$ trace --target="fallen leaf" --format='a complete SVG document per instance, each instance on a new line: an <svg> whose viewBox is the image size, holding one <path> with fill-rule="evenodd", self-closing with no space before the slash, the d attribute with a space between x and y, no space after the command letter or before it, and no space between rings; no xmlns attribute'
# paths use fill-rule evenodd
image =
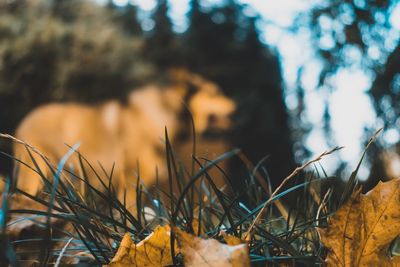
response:
<svg viewBox="0 0 400 267"><path fill-rule="evenodd" d="M232 246L241 244L245 244L246 242L243 240L239 238L232 235L226 234L225 232L221 231L221 235L222 235L224 239L227 244Z"/></svg>
<svg viewBox="0 0 400 267"><path fill-rule="evenodd" d="M184 259L184 266L188 267L192 266L201 267L205 266L214 267L245 267L250 266L250 262L247 245L243 244L233 245L223 244L214 239L205 239L199 238L184 232L176 228L175 227L176 238Z"/></svg>
<svg viewBox="0 0 400 267"><path fill-rule="evenodd" d="M373 190L364 195L359 191L354 192L350 198L331 218L329 222L329 227L325 229L318 229L323 244L329 251L326 260L327 266L400 266L400 257L389 257L389 248L391 243L396 237L400 235L400 179L396 179L384 183L380 182Z"/></svg>
<svg viewBox="0 0 400 267"><path fill-rule="evenodd" d="M201 235L205 233L204 225L200 225L200 221L198 219L194 218L193 217L191 225L193 230L195 234L199 234Z"/></svg>
<svg viewBox="0 0 400 267"><path fill-rule="evenodd" d="M171 255L170 236L170 228L167 224L166 226L158 226L153 233L139 243L134 244L131 237L127 232L123 238L119 248L115 256L108 266L110 267L135 266L144 266L155 267L172 265L173 263ZM176 245L175 250L177 253L178 249Z"/></svg>

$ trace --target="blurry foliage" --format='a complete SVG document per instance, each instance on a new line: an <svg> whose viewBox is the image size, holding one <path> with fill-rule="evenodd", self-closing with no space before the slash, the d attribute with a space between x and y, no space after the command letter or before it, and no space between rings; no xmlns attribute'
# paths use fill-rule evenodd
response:
<svg viewBox="0 0 400 267"><path fill-rule="evenodd" d="M180 38L173 32L172 27L172 23L167 13L168 11L168 5L167 0L159 0L156 8L153 15L154 27L148 34L144 48L145 58L152 62L157 66L160 71L162 71L169 67L177 65L180 60L179 46Z"/></svg>
<svg viewBox="0 0 400 267"><path fill-rule="evenodd" d="M244 6L238 4L234 1L226 1L225 5L208 9L204 9L197 0L191 0L192 8L189 14L190 24L188 31L183 35L184 45L182 49L184 54L183 63L189 68L205 76L218 83L224 91L238 102L238 111L235 119L236 123L233 139L234 144L242 149L252 162L257 162L266 155L270 155L265 164L275 186L294 167L293 146L288 123L289 117L284 103L283 92L283 84L279 60L267 47L260 42L258 32L255 25L258 17L248 17L244 15L243 10ZM232 162L234 173L243 177L245 169L237 162Z"/></svg>
<svg viewBox="0 0 400 267"><path fill-rule="evenodd" d="M34 106L52 100L68 100L97 102L111 97L122 96L130 90L135 83L151 72L151 67L141 62L138 56L141 50L142 41L138 38L128 38L116 26L111 23L112 16L102 8L88 4L84 1L68 1L60 2L62 12L52 11L51 6L40 5L41 8L32 8L33 3L25 1L15 7L11 13L7 8L1 9L0 23L1 41L0 55L1 59L0 72L0 91L2 96L17 97L19 109L30 109ZM67 14L70 9L72 14ZM9 107L16 109L14 105Z"/></svg>
<svg viewBox="0 0 400 267"><path fill-rule="evenodd" d="M354 66L362 69L366 74L371 76L373 82L368 92L370 96L376 112L386 130L395 129L399 133L399 123L400 107L397 103L400 99L400 45L398 37L394 30L390 20L398 1L392 0L376 0L372 1L356 0L336 1L321 1L309 11L309 16L299 16L298 22L307 22L305 26L311 30L312 40L323 65L319 79L319 86L329 86L329 79L335 75L340 69ZM369 189L380 179L385 179L383 162L379 161L381 150L386 145L378 143L369 152L369 158L373 167L370 176L374 180L369 182ZM366 141L375 129L365 129ZM326 125L330 124L328 115Z"/></svg>
<svg viewBox="0 0 400 267"><path fill-rule="evenodd" d="M385 63L385 59L392 51L394 47L390 44L390 39L395 37L390 35L391 26L389 20L393 8L397 1L378 0L374 1L354 0L338 1L322 1L309 11L308 24L312 32L313 41L323 62L323 69L320 76L320 86L341 67L348 67L360 60L362 65L373 70L379 70Z"/></svg>

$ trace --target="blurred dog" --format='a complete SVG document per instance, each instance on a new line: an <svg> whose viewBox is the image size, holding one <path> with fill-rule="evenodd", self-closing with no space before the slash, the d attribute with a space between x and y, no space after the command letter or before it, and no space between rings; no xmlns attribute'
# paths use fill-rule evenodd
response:
<svg viewBox="0 0 400 267"><path fill-rule="evenodd" d="M94 170L85 169L91 184L98 189L103 188L95 173L109 173L113 170L113 184L120 200L124 199L125 189L127 205L134 205L136 198L136 178L139 174L141 179L147 186L155 185L156 181L156 165L161 184L167 179L164 144L164 127L166 127L172 144L184 144L184 133L192 126L183 119L186 110L184 102L192 114L198 137L211 133L220 133L229 129L231 125L231 116L236 107L233 101L222 94L219 88L214 84L197 75L181 70L175 70L171 75L173 82L169 85L151 85L135 90L130 94L126 106L114 100L98 105L86 105L75 103L58 103L50 104L39 107L26 116L17 129L16 137L35 148L48 158L49 161L54 167L69 150L67 144L71 146L80 142L78 150L80 154L92 164ZM17 164L17 188L34 195L42 191L44 185L39 175L23 164ZM36 153L29 154L24 146L17 143L14 147L14 156L36 169L32 157L40 169L48 177L52 177L52 173L44 160ZM67 161L65 167L82 176L78 154L74 154ZM211 148L202 149L203 156L211 156L225 151L215 151ZM199 142L201 148L202 138Z"/></svg>

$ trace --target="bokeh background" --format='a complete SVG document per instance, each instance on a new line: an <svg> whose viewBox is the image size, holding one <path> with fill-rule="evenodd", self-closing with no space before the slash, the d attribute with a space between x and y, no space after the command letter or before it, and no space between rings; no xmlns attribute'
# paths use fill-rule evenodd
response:
<svg viewBox="0 0 400 267"><path fill-rule="evenodd" d="M400 97L400 4L396 1L383 0L369 1L357 0L333 1L211 0L172 1L42 0L0 0L0 132L13 134L17 125L26 114L36 106L53 101L75 101L87 103L97 103L111 98L123 101L132 89L159 78L171 67L181 67L200 74L218 84L226 94L234 99L238 106L230 139L233 145L241 149L254 164L268 155L264 165L275 186L298 164L330 147L345 146L342 151L323 161L323 165L329 173L346 179L359 160L364 145L378 128L383 127L384 131L370 150L359 174L367 189L381 179L387 179L394 174L387 171L388 161L395 162L400 135L398 118L400 107L397 103ZM231 173L238 182L247 171L238 160L231 164ZM7 174L11 172L11 162L3 155L0 162L0 173ZM9 142L0 139L0 150L10 154L11 148ZM393 171L400 173L396 164L391 164Z"/></svg>

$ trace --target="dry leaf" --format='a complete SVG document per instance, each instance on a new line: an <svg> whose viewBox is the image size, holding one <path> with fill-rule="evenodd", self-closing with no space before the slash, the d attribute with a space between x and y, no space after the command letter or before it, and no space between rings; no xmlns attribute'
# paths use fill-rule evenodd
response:
<svg viewBox="0 0 400 267"><path fill-rule="evenodd" d="M184 266L188 267L192 266L201 267L205 266L216 267L242 267L250 266L250 262L247 245L246 244L232 245L223 244L214 239L205 239L199 238L184 232L176 228L175 227L176 236L181 252L184 258Z"/></svg>
<svg viewBox="0 0 400 267"><path fill-rule="evenodd" d="M381 182L372 190L363 196L360 191L354 192L349 201L342 206L331 219L327 229L318 229L322 242L329 250L326 262L328 266L400 266L400 257L395 257L391 258L388 251L391 243L400 233L400 178L383 183Z"/></svg>
<svg viewBox="0 0 400 267"><path fill-rule="evenodd" d="M158 226L151 235L137 244L134 244L129 234L125 234L125 235L115 256L109 265L109 267L136 266L152 266L156 267L163 266L172 265L171 249L170 244L170 227L168 226ZM176 246L175 250L177 253L178 249Z"/></svg>
<svg viewBox="0 0 400 267"><path fill-rule="evenodd" d="M227 244L232 246L241 244L245 244L246 242L243 240L239 238L232 235L226 234L225 232L221 231L220 233L223 237L225 241Z"/></svg>
<svg viewBox="0 0 400 267"><path fill-rule="evenodd" d="M203 235L205 233L204 224L200 225L200 221L198 219L194 218L193 217L191 225L195 234L198 234Z"/></svg>

